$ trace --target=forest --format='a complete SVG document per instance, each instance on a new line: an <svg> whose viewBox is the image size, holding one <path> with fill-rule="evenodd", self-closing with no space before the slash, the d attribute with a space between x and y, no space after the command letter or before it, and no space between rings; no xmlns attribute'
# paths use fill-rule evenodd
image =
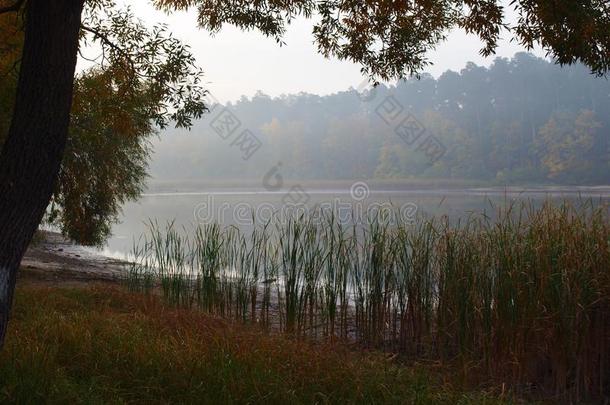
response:
<svg viewBox="0 0 610 405"><path fill-rule="evenodd" d="M551 61L526 53L518 53L512 58L496 58L488 68L471 63L459 72L447 71L436 79L426 74L389 85L381 84L375 88L355 88L325 96L302 94L271 97L261 92L226 105L242 127L251 131L261 142L260 148L250 159L243 159L238 149L214 130L215 116L222 114L223 106L212 111L190 131L177 131L154 142L156 147L151 164L151 173L156 179L241 178L261 178L272 164L280 163L286 177L312 179L386 178L428 178L465 179L503 184L519 183L562 184L609 184L610 177L610 84L606 79L596 77L583 65L560 67ZM400 128L402 119L416 128L416 142L401 135ZM439 143L440 153L431 156L423 146L430 135Z"/></svg>

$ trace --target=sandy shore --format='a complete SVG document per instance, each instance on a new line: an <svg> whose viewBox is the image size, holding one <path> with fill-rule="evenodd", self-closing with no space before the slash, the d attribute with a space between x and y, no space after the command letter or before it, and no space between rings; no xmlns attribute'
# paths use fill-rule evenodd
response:
<svg viewBox="0 0 610 405"><path fill-rule="evenodd" d="M57 233L45 231L40 231L42 240L32 244L23 258L19 276L20 280L36 281L48 283L78 283L105 282L116 283L120 281L121 276L124 272L126 263L122 261L104 256L94 251L72 243Z"/></svg>

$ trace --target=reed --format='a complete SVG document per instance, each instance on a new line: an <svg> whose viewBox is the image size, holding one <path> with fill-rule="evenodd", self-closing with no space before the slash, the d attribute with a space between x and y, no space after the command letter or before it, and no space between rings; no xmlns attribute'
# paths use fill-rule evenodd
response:
<svg viewBox="0 0 610 405"><path fill-rule="evenodd" d="M576 207L567 203L555 205L548 202L538 207L526 202L494 208L496 218L473 214L455 223L446 218L420 218L414 223L392 223L380 215L369 218L366 226L342 224L334 213L299 214L283 222L277 219L246 231L212 224L178 231L172 222L163 227L152 221L149 231L134 248L134 262L127 273L127 285L134 291L150 291L157 286L165 298L173 304L195 306L214 314L311 339L341 339L419 359L433 359L460 365L466 374L487 376L512 385L516 391L535 391L568 399L599 398L609 393L610 350L610 224L607 205L588 203Z"/></svg>

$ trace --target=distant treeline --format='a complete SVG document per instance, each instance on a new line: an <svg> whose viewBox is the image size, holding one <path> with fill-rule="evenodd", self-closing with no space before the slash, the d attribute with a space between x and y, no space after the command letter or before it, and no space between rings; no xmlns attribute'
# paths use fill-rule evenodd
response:
<svg viewBox="0 0 610 405"><path fill-rule="evenodd" d="M157 178L260 178L279 162L284 177L315 179L374 178L458 178L506 183L523 182L609 184L610 179L610 84L607 79L593 76L585 67L578 65L561 68L553 63L526 53L518 53L511 59L497 58L489 68L470 63L460 72L447 71L437 79L429 75L400 82L393 86L380 85L375 89L360 88L325 96L302 94L272 98L262 93L226 106L218 106L189 133L173 133L160 137L151 166L152 175ZM260 148L244 145L244 136L255 136L260 142Z"/></svg>

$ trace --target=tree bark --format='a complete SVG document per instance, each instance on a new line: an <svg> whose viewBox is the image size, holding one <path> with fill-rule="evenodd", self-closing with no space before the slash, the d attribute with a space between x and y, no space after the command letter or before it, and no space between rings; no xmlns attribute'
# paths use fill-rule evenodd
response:
<svg viewBox="0 0 610 405"><path fill-rule="evenodd" d="M0 156L0 349L5 338L18 270L21 260L43 216L51 198L60 167L67 137L79 40L79 33L84 0L28 0L26 7L25 38L14 110L9 132Z"/></svg>

